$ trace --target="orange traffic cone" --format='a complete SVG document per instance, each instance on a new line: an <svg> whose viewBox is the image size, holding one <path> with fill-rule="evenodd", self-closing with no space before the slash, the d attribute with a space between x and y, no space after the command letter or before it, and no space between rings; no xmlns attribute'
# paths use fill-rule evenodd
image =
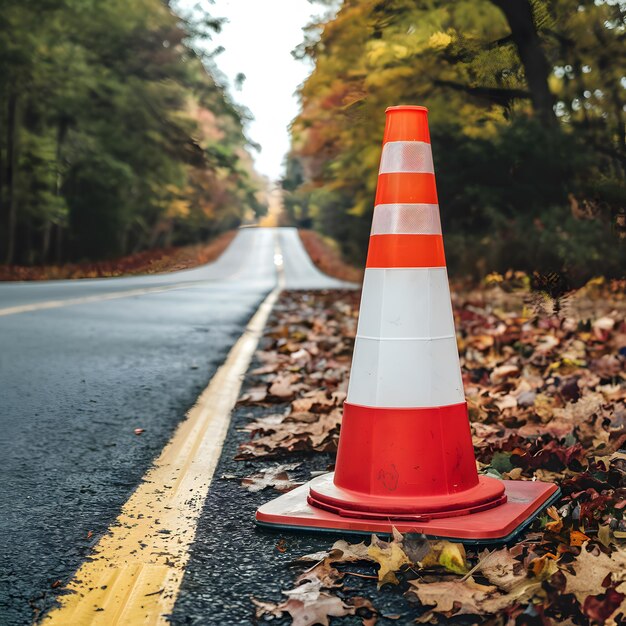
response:
<svg viewBox="0 0 626 626"><path fill-rule="evenodd" d="M255 518L260 525L328 531L390 532L393 525L402 532L421 532L428 535L478 542L508 541L544 507L558 497L559 489L553 484L524 481L504 481L478 475L462 383L444 253L426 109L415 105L388 108L375 204L350 381L344 412L335 472L324 475L260 507Z"/></svg>

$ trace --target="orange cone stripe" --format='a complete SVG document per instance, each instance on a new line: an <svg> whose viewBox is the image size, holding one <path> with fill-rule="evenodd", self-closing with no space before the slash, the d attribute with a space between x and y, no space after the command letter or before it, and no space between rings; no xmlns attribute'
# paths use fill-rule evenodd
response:
<svg viewBox="0 0 626 626"><path fill-rule="evenodd" d="M421 114L397 115L387 115L384 136L384 142L399 141L421 141L430 143L430 140L427 115L427 110L423 107L412 107L416 112L420 110ZM390 112L408 107L391 107L386 110Z"/></svg>
<svg viewBox="0 0 626 626"><path fill-rule="evenodd" d="M410 234L385 234L383 235L374 235L370 237L366 268L408 268L431 267L446 267L442 235Z"/></svg>
<svg viewBox="0 0 626 626"><path fill-rule="evenodd" d="M434 174L430 173L380 173L378 179L378 183L375 204L417 203L430 204L438 204L437 194Z"/></svg>

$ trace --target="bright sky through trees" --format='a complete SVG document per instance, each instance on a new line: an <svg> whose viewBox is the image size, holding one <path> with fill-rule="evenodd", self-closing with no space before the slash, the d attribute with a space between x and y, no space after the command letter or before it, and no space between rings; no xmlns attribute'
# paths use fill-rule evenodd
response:
<svg viewBox="0 0 626 626"><path fill-rule="evenodd" d="M205 7L212 16L228 18L221 33L215 35L212 43L215 47L223 46L225 51L216 57L216 64L229 80L231 93L236 102L247 107L255 118L248 127L248 136L262 146L262 152L253 154L258 171L274 180L281 176L284 157L289 148L288 126L298 112L298 102L294 92L311 71L311 64L292 58L291 51L303 41L302 28L310 22L313 16L320 14L324 10L306 0L217 0L213 3L203 0ZM235 88L235 78L241 72L247 77L240 91Z"/></svg>

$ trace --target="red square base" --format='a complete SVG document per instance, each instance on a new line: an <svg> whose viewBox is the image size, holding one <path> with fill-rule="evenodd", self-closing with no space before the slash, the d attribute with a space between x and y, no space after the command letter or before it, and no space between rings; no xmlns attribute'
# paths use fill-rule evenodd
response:
<svg viewBox="0 0 626 626"><path fill-rule="evenodd" d="M557 500L560 494L559 488L554 484L532 481L508 481L504 480L507 502L492 509L462 516L435 519L425 522L388 521L347 518L319 509L308 504L309 483L303 485L261 506L256 512L256 521L260 526L284 530L365 534L390 534L393 526L402 533L422 533L433 538L442 538L470 543L489 544L509 542L530 523L540 511Z"/></svg>

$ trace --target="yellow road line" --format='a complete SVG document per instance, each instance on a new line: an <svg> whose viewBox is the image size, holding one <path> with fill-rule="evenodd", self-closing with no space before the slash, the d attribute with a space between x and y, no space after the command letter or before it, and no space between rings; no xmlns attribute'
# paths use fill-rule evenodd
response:
<svg viewBox="0 0 626 626"><path fill-rule="evenodd" d="M3 308L0 309L0 316L5 316L28 312L58 308L75 305L143 295L152 293L156 293L198 285L197 281L188 283L177 283L173 285L111 292L103 294L58 300L52 300L29 304Z"/></svg>
<svg viewBox="0 0 626 626"><path fill-rule="evenodd" d="M60 607L53 609L43 620L47 626L167 624L166 617L173 609L188 558L189 548L195 536L197 522L219 458L230 420L230 413L238 397L243 379L272 308L284 283L280 251L277 246L275 261L279 277L278 285L265 299L215 375L142 482L124 506L116 521L95 547L93 558L82 565L66 588L71 593L59 597Z"/></svg>

